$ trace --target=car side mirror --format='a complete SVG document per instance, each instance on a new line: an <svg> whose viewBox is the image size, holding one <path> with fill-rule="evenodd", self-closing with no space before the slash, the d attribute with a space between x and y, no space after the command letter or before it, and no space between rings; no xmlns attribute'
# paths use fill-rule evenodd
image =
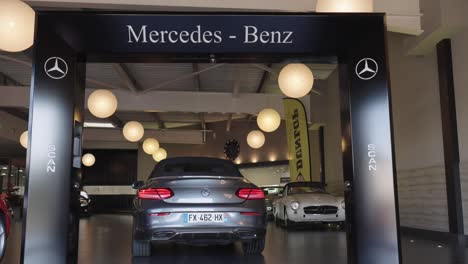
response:
<svg viewBox="0 0 468 264"><path fill-rule="evenodd" d="M144 182L142 181L137 181L133 183L132 186L133 189L137 189L141 188L144 184Z"/></svg>

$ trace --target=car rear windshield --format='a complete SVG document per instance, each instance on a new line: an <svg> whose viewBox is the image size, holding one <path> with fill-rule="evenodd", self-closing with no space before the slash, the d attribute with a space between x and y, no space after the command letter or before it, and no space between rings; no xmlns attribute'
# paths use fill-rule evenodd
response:
<svg viewBox="0 0 468 264"><path fill-rule="evenodd" d="M173 158L164 160L155 166L150 178L168 176L230 176L243 177L236 166L231 162L226 160L206 158Z"/></svg>

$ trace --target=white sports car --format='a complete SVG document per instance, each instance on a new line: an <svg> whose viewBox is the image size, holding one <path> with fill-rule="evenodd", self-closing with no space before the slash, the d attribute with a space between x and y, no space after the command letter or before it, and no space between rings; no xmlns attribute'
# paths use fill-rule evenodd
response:
<svg viewBox="0 0 468 264"><path fill-rule="evenodd" d="M325 191L323 187L320 183L308 182L294 182L286 185L282 195L275 203L274 208L274 217L277 224L282 225L286 228L296 223L328 223L343 224L345 220L345 205L344 198L335 196Z"/></svg>

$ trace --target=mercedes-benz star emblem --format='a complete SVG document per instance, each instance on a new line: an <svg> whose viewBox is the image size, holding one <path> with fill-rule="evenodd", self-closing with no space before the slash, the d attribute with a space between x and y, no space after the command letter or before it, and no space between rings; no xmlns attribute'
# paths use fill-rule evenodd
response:
<svg viewBox="0 0 468 264"><path fill-rule="evenodd" d="M368 80L372 79L377 75L378 71L378 65L377 63L374 59L370 58L364 58L359 61L356 65L355 71L357 76L361 79L364 80Z"/></svg>
<svg viewBox="0 0 468 264"><path fill-rule="evenodd" d="M68 66L66 62L61 58L59 57L52 57L48 59L47 60L44 65L44 69L46 73L50 78L58 80L63 78L67 75L68 71Z"/></svg>
<svg viewBox="0 0 468 264"><path fill-rule="evenodd" d="M201 194L203 197L207 197L211 194L209 190L205 188L206 189L202 189Z"/></svg>

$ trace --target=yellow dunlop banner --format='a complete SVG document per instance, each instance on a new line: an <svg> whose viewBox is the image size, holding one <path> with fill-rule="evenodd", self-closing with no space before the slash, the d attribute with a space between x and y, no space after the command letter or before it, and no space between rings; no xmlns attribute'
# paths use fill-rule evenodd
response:
<svg viewBox="0 0 468 264"><path fill-rule="evenodd" d="M311 181L310 168L310 154L308 126L306 113L302 102L296 99L287 98L283 100L286 124L288 148L289 147L290 171L291 182L307 181Z"/></svg>

